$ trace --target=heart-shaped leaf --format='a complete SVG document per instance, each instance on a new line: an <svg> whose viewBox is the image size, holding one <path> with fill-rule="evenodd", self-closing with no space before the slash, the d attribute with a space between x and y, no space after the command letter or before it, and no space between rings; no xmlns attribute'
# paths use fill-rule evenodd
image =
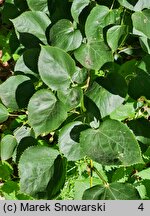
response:
<svg viewBox="0 0 150 216"><path fill-rule="evenodd" d="M123 25L117 25L115 26L114 26L108 29L107 34L107 40L108 44L111 48L114 53L117 50L124 40L128 33L127 28L127 26Z"/></svg>
<svg viewBox="0 0 150 216"><path fill-rule="evenodd" d="M85 67L89 69L98 70L107 62L109 62L113 61L113 58L112 53L109 49L107 45L103 42L94 42L92 43L83 44L76 50L75 50L74 54L76 59Z"/></svg>
<svg viewBox="0 0 150 216"><path fill-rule="evenodd" d="M57 99L53 93L49 90L44 89L36 92L32 97L29 102L28 109L28 117L30 125L32 126L37 136L44 133L48 133L52 131L57 129L67 117L67 112L63 103L57 100Z"/></svg>
<svg viewBox="0 0 150 216"><path fill-rule="evenodd" d="M46 31L47 28L50 24L51 23L49 18L48 17L44 12L38 11L28 11L21 14L21 15L16 18L11 20L13 23L16 30L20 33L27 33L35 36L41 41L45 44L47 44Z"/></svg>
<svg viewBox="0 0 150 216"><path fill-rule="evenodd" d="M82 132L81 131L80 141L81 147L84 153L92 159L97 162L106 165L106 164L121 165L129 166L138 163L143 163L139 146L134 135L133 134L127 126L120 122L115 120L107 120L102 123L98 129L88 129Z"/></svg>
<svg viewBox="0 0 150 216"><path fill-rule="evenodd" d="M119 2L122 6L131 10L137 11L141 11L146 8L150 8L150 2L146 0L131 1L131 4L130 1L124 0L118 0Z"/></svg>
<svg viewBox="0 0 150 216"><path fill-rule="evenodd" d="M45 192L49 182L53 176L54 172L54 162L57 157L59 153L56 149L48 148L50 147L40 146L33 146L35 147L30 147L26 150L25 150L20 159L19 166L20 186L21 193L22 192L28 194L34 197L38 197L40 194Z"/></svg>
<svg viewBox="0 0 150 216"><path fill-rule="evenodd" d="M79 16L82 11L90 2L90 0L74 0L71 7L71 13L74 20L78 23L79 21Z"/></svg>
<svg viewBox="0 0 150 216"><path fill-rule="evenodd" d="M74 88L67 89L60 91L57 92L57 95L60 101L62 101L65 105L68 111L69 110L70 110L78 106L80 103L83 96L83 94L82 89L78 87L74 87Z"/></svg>
<svg viewBox="0 0 150 216"><path fill-rule="evenodd" d="M125 99L118 94L114 94L111 92L107 90L101 86L96 82L94 82L93 85L89 89L86 94L97 106L98 107L102 117L103 118L108 115L112 112L122 104L124 100ZM113 82L112 84L115 88L116 86L113 85ZM121 88L120 90L122 90Z"/></svg>
<svg viewBox="0 0 150 216"><path fill-rule="evenodd" d="M6 107L11 109L13 110L17 110L20 108L25 108L28 104L29 100L35 91L34 86L30 79L28 77L21 75L15 75L17 76L12 76L8 78L5 82L0 85L0 97L3 103Z"/></svg>
<svg viewBox="0 0 150 216"><path fill-rule="evenodd" d="M86 21L85 26L85 32L88 42L99 42L104 40L103 37L103 28L106 26L111 24L115 22L115 14L114 10L110 10L108 7L101 5L96 5L92 10L89 15Z"/></svg>
<svg viewBox="0 0 150 216"><path fill-rule="evenodd" d="M108 185L102 186L104 185L99 185L93 186L93 187L86 190L85 191L82 198L84 200L136 200L140 199L140 197L137 191L133 185L128 183L124 183L114 182Z"/></svg>
<svg viewBox="0 0 150 216"><path fill-rule="evenodd" d="M75 133L73 133L73 128L77 127L82 125L82 122L79 122L75 121L77 122L72 122L63 127L60 132L59 137L59 144L60 150L65 156L69 161L75 161L80 159L84 157L84 153L83 153L79 143L78 141L73 139L73 137L78 135L78 137L81 131L82 131L81 128Z"/></svg>
<svg viewBox="0 0 150 216"><path fill-rule="evenodd" d="M146 10L136 12L132 14L133 28L134 26L133 33L141 36L145 36L150 39L150 9L146 9Z"/></svg>
<svg viewBox="0 0 150 216"><path fill-rule="evenodd" d="M56 46L66 51L66 52L74 50L78 48L81 44L82 40L82 36L80 30L75 29L72 22L66 19L61 19L63 20L59 20L56 24L55 23L52 27L50 31L50 40L52 45L55 46Z"/></svg>
<svg viewBox="0 0 150 216"><path fill-rule="evenodd" d="M44 46L42 46L39 58L38 66L40 75L44 83L49 86L52 90L63 89L69 87L71 83L71 78L73 75L76 69L74 60L66 53L62 50L56 47Z"/></svg>
<svg viewBox="0 0 150 216"><path fill-rule="evenodd" d="M48 7L47 0L42 0L38 1L34 0L27 0L28 5L31 10L34 11L41 11L45 13L49 13Z"/></svg>
<svg viewBox="0 0 150 216"><path fill-rule="evenodd" d="M31 77L32 78L33 76L38 78L39 77L38 74L38 59L40 51L40 49L36 48L32 48L34 49L29 49L24 52L22 56L20 56L20 57L16 63L15 66L15 73L21 72Z"/></svg>

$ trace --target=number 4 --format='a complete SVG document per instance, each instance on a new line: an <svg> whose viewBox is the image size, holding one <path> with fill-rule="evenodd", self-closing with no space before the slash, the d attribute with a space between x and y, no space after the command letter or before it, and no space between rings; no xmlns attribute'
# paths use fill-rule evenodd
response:
<svg viewBox="0 0 150 216"><path fill-rule="evenodd" d="M144 209L143 203L141 203L138 208L139 210L143 211Z"/></svg>

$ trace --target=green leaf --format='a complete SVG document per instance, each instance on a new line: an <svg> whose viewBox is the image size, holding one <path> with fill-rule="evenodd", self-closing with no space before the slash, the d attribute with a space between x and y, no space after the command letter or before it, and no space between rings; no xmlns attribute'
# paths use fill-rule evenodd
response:
<svg viewBox="0 0 150 216"><path fill-rule="evenodd" d="M10 181L5 182L1 189L2 189L2 191L6 194L10 195L11 193L16 192L19 190L19 184L16 182L12 181L8 180Z"/></svg>
<svg viewBox="0 0 150 216"><path fill-rule="evenodd" d="M80 30L75 29L75 28L73 24L70 20L65 19L61 19L63 20L59 20L56 24L54 24L50 30L50 39L52 46L55 46L60 48L67 52L70 51L77 49L81 44L82 40L82 36Z"/></svg>
<svg viewBox="0 0 150 216"><path fill-rule="evenodd" d="M112 73L108 73L105 77L102 77L102 76L96 79L97 82L103 87L111 93L115 95L117 95L123 98L125 98L126 97L128 88L127 85L126 81L123 76L116 72L110 72Z"/></svg>
<svg viewBox="0 0 150 216"><path fill-rule="evenodd" d="M142 72L136 75L131 79L129 83L128 94L129 94L131 98L136 99L136 100L142 96L144 96L148 99L150 99L150 93L149 95L150 89L150 76L146 73L144 71L140 71Z"/></svg>
<svg viewBox="0 0 150 216"><path fill-rule="evenodd" d="M117 25L115 26L114 26L108 29L107 34L107 40L108 44L111 48L114 53L120 46L124 41L128 33L128 29L127 26L123 25Z"/></svg>
<svg viewBox="0 0 150 216"><path fill-rule="evenodd" d="M20 33L27 33L35 36L41 41L45 44L47 44L46 31L47 27L51 24L50 20L44 12L36 11L28 11L21 14L21 15L16 18L11 20L16 30Z"/></svg>
<svg viewBox="0 0 150 216"><path fill-rule="evenodd" d="M141 36L145 36L150 39L150 9L147 9L145 10L133 13L132 16L133 25L134 29L133 28L133 33Z"/></svg>
<svg viewBox="0 0 150 216"><path fill-rule="evenodd" d="M86 190L85 191L82 198L84 200L136 200L140 199L140 197L137 191L132 184L126 183L119 183L115 182L108 185L97 185L93 187Z"/></svg>
<svg viewBox="0 0 150 216"><path fill-rule="evenodd" d="M124 0L118 0L119 3L124 7L134 11L142 11L142 10L147 8L150 9L150 2L146 0L137 0L139 1L135 0L130 1Z"/></svg>
<svg viewBox="0 0 150 216"><path fill-rule="evenodd" d="M74 88L67 89L60 91L57 92L57 95L58 99L64 103L68 111L69 110L70 110L77 107L80 103L82 99L83 95L82 89L78 87L74 87Z"/></svg>
<svg viewBox="0 0 150 216"><path fill-rule="evenodd" d="M28 136L23 138L22 138L16 148L16 151L14 152L13 159L15 162L16 163L18 163L20 158L22 154L28 147L32 146L36 146L37 144L37 140L30 136Z"/></svg>
<svg viewBox="0 0 150 216"><path fill-rule="evenodd" d="M46 194L46 198L51 199L57 196L61 191L61 190L63 187L65 183L66 177L66 168L67 162L66 158L61 158L63 157L58 156L55 161L54 164L54 174L49 183L47 187Z"/></svg>
<svg viewBox="0 0 150 216"><path fill-rule="evenodd" d="M75 63L73 59L66 53L62 50L56 47L44 46L42 46L38 64L39 70L40 75L44 83L50 87L53 90L63 89L69 87L71 83L71 78L75 71Z"/></svg>
<svg viewBox="0 0 150 216"><path fill-rule="evenodd" d="M103 28L108 25L113 24L114 24L115 20L115 14L114 10L110 10L108 7L101 5L96 5L92 10L87 18L85 25L85 32L88 42L100 42L104 40L103 37Z"/></svg>
<svg viewBox="0 0 150 216"><path fill-rule="evenodd" d="M130 10L134 10L134 5L129 3L129 1L125 0L118 0L119 3L124 7L129 9ZM138 1L134 0L131 2L135 3Z"/></svg>
<svg viewBox="0 0 150 216"><path fill-rule="evenodd" d="M137 139L138 140L143 143L146 144L148 144L149 146L150 142L150 132L149 134L150 128L150 123L147 119L143 118L138 118L140 119L137 119L130 121L127 123L129 128L133 131Z"/></svg>
<svg viewBox="0 0 150 216"><path fill-rule="evenodd" d="M20 15L20 11L19 10L14 4L14 2L5 2L4 6L2 12L1 10L2 18L3 22L10 25L11 24L10 19L13 19ZM11 10L11 14L10 12Z"/></svg>
<svg viewBox="0 0 150 216"><path fill-rule="evenodd" d="M13 169L11 165L5 161L1 162L0 160L0 179L5 180L11 179L10 178L13 172Z"/></svg>
<svg viewBox="0 0 150 216"><path fill-rule="evenodd" d="M76 121L77 122L72 122L64 126L60 131L59 136L59 140L58 142L60 150L64 155L67 159L69 161L75 161L80 159L84 157L85 154L83 153L81 148L79 142L74 139L74 136L77 136L77 132L75 133L73 133L73 129L78 126L81 126L82 124L82 122ZM80 134L81 130L80 131L79 129L78 134Z"/></svg>
<svg viewBox="0 0 150 216"><path fill-rule="evenodd" d="M111 178L112 182L122 182L123 183L127 182L130 177L133 173L133 167L129 167L125 168L126 167L120 167L113 173L112 178L112 180Z"/></svg>
<svg viewBox="0 0 150 216"><path fill-rule="evenodd" d="M41 11L48 14L49 13L48 6L48 1L46 0L42 0L38 1L34 0L27 0L28 5L31 10L34 11Z"/></svg>
<svg viewBox="0 0 150 216"><path fill-rule="evenodd" d="M143 161L141 155L140 148L133 134L126 125L116 120L105 120L100 126L98 129L88 129L82 132L81 133L80 140L80 144L82 149L85 154L95 161L102 164L107 165L105 164L120 165L129 166L138 163L143 163Z"/></svg>
<svg viewBox="0 0 150 216"><path fill-rule="evenodd" d="M18 190L19 192L19 184L16 182L12 181L8 180L10 181L6 181L1 188L3 196L4 196L5 200L16 200L16 194Z"/></svg>
<svg viewBox="0 0 150 216"><path fill-rule="evenodd" d="M121 65L120 70L119 68L119 72L126 80L129 79L135 75L135 73L136 67L138 62L134 59L127 61Z"/></svg>
<svg viewBox="0 0 150 216"><path fill-rule="evenodd" d="M121 105L110 114L110 118L112 119L115 119L121 121L126 119L133 118L135 115L134 103L125 103L127 104L122 105L124 104Z"/></svg>
<svg viewBox="0 0 150 216"><path fill-rule="evenodd" d="M57 99L53 93L49 90L43 89L38 91L32 96L32 97L29 102L28 109L28 115L29 123L34 130L37 136L44 133L48 133L52 131L57 129L63 122L67 117L67 112L63 103L57 100Z"/></svg>
<svg viewBox="0 0 150 216"><path fill-rule="evenodd" d="M22 108L26 107L31 96L33 95L34 91L34 86L33 84L28 77L22 75L18 75L16 76L12 76L8 78L5 82L0 85L0 97L3 103L6 107L11 109L14 110L19 110L17 109Z"/></svg>
<svg viewBox="0 0 150 216"><path fill-rule="evenodd" d="M113 57L112 53L109 49L107 45L103 42L94 42L92 43L83 44L76 50L75 50L74 54L76 59L85 67L89 69L98 70L107 62L109 62L113 61Z"/></svg>
<svg viewBox="0 0 150 216"><path fill-rule="evenodd" d="M48 147L40 146L33 146L35 147L30 147L26 150L25 150L20 159L19 165L20 187L21 192L22 192L34 197L38 197L41 193L46 192L46 188L54 173L54 162L59 153L58 152L57 150Z"/></svg>
<svg viewBox="0 0 150 216"><path fill-rule="evenodd" d="M120 95L114 94L112 93L101 86L96 82L94 82L92 86L89 89L86 94L97 106L101 114L102 119L103 118L108 115L109 115L123 103L124 99L125 98L118 96Z"/></svg>
<svg viewBox="0 0 150 216"><path fill-rule="evenodd" d="M142 179L146 179L150 180L150 168L146 168L148 169L145 169L135 174L137 176L141 178Z"/></svg>
<svg viewBox="0 0 150 216"><path fill-rule="evenodd" d="M134 7L135 12L136 11L140 11L147 8L150 9L150 2L146 0L138 0L135 6Z"/></svg>
<svg viewBox="0 0 150 216"><path fill-rule="evenodd" d="M88 70L87 72L86 68L83 67L83 68L76 67L76 71L73 76L72 79L72 81L78 84L83 84L84 81L85 83L86 78L87 80L88 74Z"/></svg>
<svg viewBox="0 0 150 216"><path fill-rule="evenodd" d="M148 53L149 55L150 53L150 39L148 39L148 38L144 36L139 38L140 44L144 51Z"/></svg>
<svg viewBox="0 0 150 216"><path fill-rule="evenodd" d="M74 192L74 199L77 200L82 200L82 197L85 190L89 188L90 183L90 179L88 178L84 179L78 179L75 181ZM100 179L98 178L93 178L93 185L96 185L100 183Z"/></svg>
<svg viewBox="0 0 150 216"><path fill-rule="evenodd" d="M74 20L78 23L79 23L79 16L82 11L90 2L90 0L74 0L71 7L71 14Z"/></svg>
<svg viewBox="0 0 150 216"><path fill-rule="evenodd" d="M16 199L19 200L34 200L33 197L30 196L23 193L17 193L16 195Z"/></svg>
<svg viewBox="0 0 150 216"><path fill-rule="evenodd" d="M0 103L0 123L4 122L8 119L9 115L9 113L7 109L4 105Z"/></svg>
<svg viewBox="0 0 150 216"><path fill-rule="evenodd" d="M7 160L12 157L14 150L17 144L17 141L14 136L10 135L7 135L3 137L1 141L1 159L3 160Z"/></svg>
<svg viewBox="0 0 150 216"><path fill-rule="evenodd" d="M14 133L14 136L19 144L20 140L21 142L21 139L24 139L22 138L32 136L34 139L34 133L32 129L26 126L22 125L23 126L19 127L16 129L15 130L13 133Z"/></svg>
<svg viewBox="0 0 150 216"><path fill-rule="evenodd" d="M138 65L138 68L142 70L144 70L140 72L142 73L140 74L143 74L143 71L149 76L150 74L150 55L145 55L142 59Z"/></svg>
<svg viewBox="0 0 150 216"><path fill-rule="evenodd" d="M18 60L15 65L15 73L21 72L25 74L26 75L32 76L30 77L32 78L33 76L38 78L38 59L40 51L40 49L36 48L32 48L34 49L29 49L24 52L23 54Z"/></svg>

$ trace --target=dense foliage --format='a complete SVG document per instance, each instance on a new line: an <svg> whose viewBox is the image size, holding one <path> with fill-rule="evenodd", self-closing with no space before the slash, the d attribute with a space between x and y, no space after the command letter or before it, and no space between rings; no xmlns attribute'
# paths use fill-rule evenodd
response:
<svg viewBox="0 0 150 216"><path fill-rule="evenodd" d="M150 88L150 1L144 0L111 0L107 1L101 0L39 0L8 0L0 2L1 23L0 30L0 134L1 138L0 153L0 180L2 184L0 188L1 195L8 199L101 199L105 200L118 199L150 199Z"/></svg>

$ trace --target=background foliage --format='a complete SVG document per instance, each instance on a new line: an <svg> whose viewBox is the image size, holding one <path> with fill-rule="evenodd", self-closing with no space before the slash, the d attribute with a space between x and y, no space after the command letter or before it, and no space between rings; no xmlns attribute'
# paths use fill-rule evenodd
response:
<svg viewBox="0 0 150 216"><path fill-rule="evenodd" d="M2 184L0 188L1 195L8 199L100 199L104 200L119 199L150 199L150 93L150 2L145 0L134 0L130 1L118 0L105 1L101 0L43 0L39 1L31 0L7 0L0 2L0 116L0 180Z"/></svg>

